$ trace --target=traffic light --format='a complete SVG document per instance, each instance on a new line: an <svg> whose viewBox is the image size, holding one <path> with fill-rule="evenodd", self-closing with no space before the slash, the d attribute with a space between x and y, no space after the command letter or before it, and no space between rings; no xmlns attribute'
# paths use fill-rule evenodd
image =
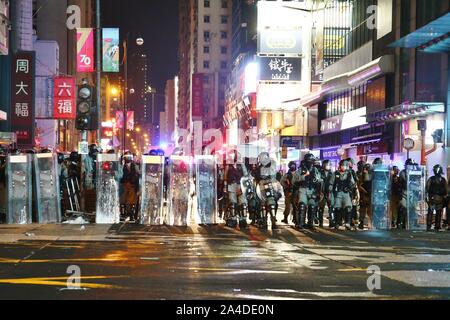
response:
<svg viewBox="0 0 450 320"><path fill-rule="evenodd" d="M82 85L78 87L77 103L77 107L76 128L79 130L98 130L98 121L97 108L94 101L95 88L84 82Z"/></svg>

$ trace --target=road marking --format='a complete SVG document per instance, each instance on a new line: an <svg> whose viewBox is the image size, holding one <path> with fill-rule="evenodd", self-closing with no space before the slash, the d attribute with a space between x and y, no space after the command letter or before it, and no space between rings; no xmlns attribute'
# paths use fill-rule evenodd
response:
<svg viewBox="0 0 450 320"><path fill-rule="evenodd" d="M65 287L67 286L67 277L51 277L47 278L29 278L7 279L0 279L0 284L30 285L54 286ZM84 288L95 289L118 289L122 287L113 285L93 283L83 283L80 285ZM85 280L121 278L125 278L125 276L83 276L85 277L80 277L82 281ZM65 281L59 281L63 279Z"/></svg>

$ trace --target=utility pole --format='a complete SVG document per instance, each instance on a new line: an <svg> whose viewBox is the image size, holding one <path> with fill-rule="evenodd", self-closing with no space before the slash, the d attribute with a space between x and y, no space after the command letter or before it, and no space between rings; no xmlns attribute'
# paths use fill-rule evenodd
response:
<svg viewBox="0 0 450 320"><path fill-rule="evenodd" d="M96 93L98 124L97 137L97 141L98 145L101 145L101 127L102 121L101 98L101 59L102 55L101 46L101 0L96 0L96 49L97 53L96 58L96 88L97 92Z"/></svg>

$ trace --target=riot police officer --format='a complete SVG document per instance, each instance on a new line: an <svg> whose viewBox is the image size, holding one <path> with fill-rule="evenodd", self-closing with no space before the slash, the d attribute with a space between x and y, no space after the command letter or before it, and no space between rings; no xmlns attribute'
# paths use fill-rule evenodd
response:
<svg viewBox="0 0 450 320"><path fill-rule="evenodd" d="M246 228L247 226L248 206L247 201L241 187L241 178L248 175L247 170L245 165L239 157L237 150L233 150L230 154L225 168L224 181L224 191L227 195L228 201L227 205L226 224L228 227L235 228L239 224L241 228Z"/></svg>
<svg viewBox="0 0 450 320"><path fill-rule="evenodd" d="M281 197L281 186L276 179L277 170L275 161L271 159L268 152L262 152L258 157L258 162L259 164L256 179L258 186L258 194L263 203L265 214L261 228L267 228L267 222L270 214L272 225L272 230L277 228L277 222L276 215L278 207L278 201Z"/></svg>
<svg viewBox="0 0 450 320"><path fill-rule="evenodd" d="M285 204L284 219L282 222L287 224L289 223L288 219L291 213L294 206L293 200L293 194L294 190L293 179L294 175L297 170L297 164L293 161L291 161L288 165L289 170L288 171L282 178L280 182L283 188L285 197ZM295 213L294 215L294 224L295 222Z"/></svg>
<svg viewBox="0 0 450 320"><path fill-rule="evenodd" d="M123 213L128 216L135 221L137 221L137 207L139 187L139 178L140 176L139 171L134 161L134 155L129 151L124 154L123 158L124 162L123 169L123 174L121 180L122 187L122 191L121 204L123 209Z"/></svg>
<svg viewBox="0 0 450 320"><path fill-rule="evenodd" d="M356 183L351 193L352 199L352 218L350 223L351 227L355 227L355 222L358 221L359 216L360 196L358 188L358 177L356 172L354 169L355 162L352 158L348 158L347 161L349 165L349 170L352 175L353 178Z"/></svg>
<svg viewBox="0 0 450 320"><path fill-rule="evenodd" d="M407 159L405 163L405 168L400 173L398 183L399 190L401 193L401 197L399 202L399 206L397 220L396 224L398 229L406 229L407 221L407 201L408 193L407 195L408 190L407 181L407 170L408 166L412 166L416 163L411 159Z"/></svg>
<svg viewBox="0 0 450 320"><path fill-rule="evenodd" d="M328 208L329 224L330 228L334 228L334 217L333 196L331 191L330 193L330 186L333 174L331 170L331 162L328 160L324 160L322 164L321 172L322 183L321 194L321 198L318 211L319 225L320 228L323 228L323 218L326 205Z"/></svg>
<svg viewBox="0 0 450 320"><path fill-rule="evenodd" d="M298 190L296 194L296 208L297 214L296 223L296 227L300 229L307 227L312 229L314 226L314 218L317 214L320 192L322 185L322 178L320 172L314 165L316 158L311 154L306 154L301 166L294 176L294 184ZM308 223L306 226L306 214L308 217Z"/></svg>
<svg viewBox="0 0 450 320"><path fill-rule="evenodd" d="M428 206L427 223L427 231L431 231L433 220L433 212L436 211L435 226L435 230L438 231L441 229L442 215L444 206L448 195L448 191L447 182L443 176L443 168L439 165L434 165L433 170L434 176L430 177L427 182L426 187L426 193Z"/></svg>
<svg viewBox="0 0 450 320"><path fill-rule="evenodd" d="M349 165L346 160L342 160L339 165L339 170L334 173L332 177L332 181L330 185L334 197L335 229L339 229L339 227L342 223L342 218L346 219L345 220L345 226L347 230L351 230L352 216L353 218L352 211L353 203L352 198L352 194L354 191L356 186L356 182L354 179L352 174L349 169Z"/></svg>

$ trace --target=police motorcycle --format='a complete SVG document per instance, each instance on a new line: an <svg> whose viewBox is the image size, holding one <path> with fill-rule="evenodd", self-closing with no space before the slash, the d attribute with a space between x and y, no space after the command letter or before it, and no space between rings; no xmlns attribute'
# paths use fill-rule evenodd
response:
<svg viewBox="0 0 450 320"><path fill-rule="evenodd" d="M267 230L269 215L271 220L272 229L278 229L276 215L278 206L278 202L282 195L282 187L276 179L276 165L275 161L271 159L269 153L263 152L258 156L259 170L258 177L257 194L262 202L264 215L260 221L259 227Z"/></svg>

